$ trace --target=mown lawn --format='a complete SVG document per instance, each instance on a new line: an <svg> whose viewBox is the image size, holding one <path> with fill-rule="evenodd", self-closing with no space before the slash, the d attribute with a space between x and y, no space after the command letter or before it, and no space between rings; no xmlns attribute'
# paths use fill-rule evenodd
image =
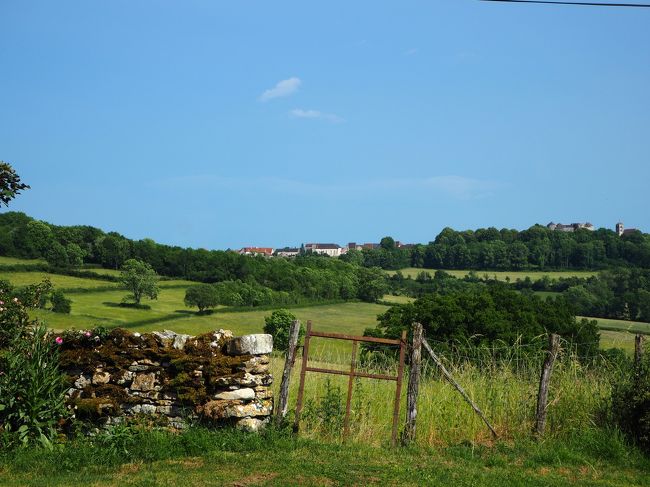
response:
<svg viewBox="0 0 650 487"><path fill-rule="evenodd" d="M598 272L588 271L475 271L479 277L483 277L487 275L490 278L494 278L504 281L508 278L512 283L518 279L522 280L529 276L531 280L536 280L540 279L544 276L548 276L556 279L562 277L566 278L571 277L577 277L586 278L594 276ZM433 276L437 269L407 268L400 270L405 277L409 276L414 279L420 272L427 272ZM446 272L458 278L464 278L471 270L443 270ZM393 275L397 271L386 271L389 275Z"/></svg>

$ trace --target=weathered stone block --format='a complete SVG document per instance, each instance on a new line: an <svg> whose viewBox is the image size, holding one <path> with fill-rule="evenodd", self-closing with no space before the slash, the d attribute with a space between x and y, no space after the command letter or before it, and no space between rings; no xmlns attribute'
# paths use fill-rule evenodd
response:
<svg viewBox="0 0 650 487"><path fill-rule="evenodd" d="M262 420L255 418L244 418L239 420L236 424L236 428L244 431L253 432L257 432L261 430L266 427L269 422L269 418Z"/></svg>
<svg viewBox="0 0 650 487"><path fill-rule="evenodd" d="M135 391L149 391L154 390L155 387L156 377L154 373L150 373L146 374L137 374L132 383L131 389Z"/></svg>
<svg viewBox="0 0 650 487"><path fill-rule="evenodd" d="M108 372L97 371L93 376L92 381L92 383L96 385L99 384L106 384L111 381L110 380L111 376Z"/></svg>
<svg viewBox="0 0 650 487"><path fill-rule="evenodd" d="M255 398L255 391L250 388L244 388L231 391L226 391L215 395L214 398L218 400L251 400Z"/></svg>
<svg viewBox="0 0 650 487"><path fill-rule="evenodd" d="M234 338L227 342L226 347L227 353L230 355L244 355L248 354L253 355L259 355L272 353L273 347L273 339L271 335L267 334L252 334Z"/></svg>

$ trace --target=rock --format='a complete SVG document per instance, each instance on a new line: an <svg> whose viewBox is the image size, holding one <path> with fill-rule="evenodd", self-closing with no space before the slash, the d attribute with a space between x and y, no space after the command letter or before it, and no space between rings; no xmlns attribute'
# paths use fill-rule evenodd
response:
<svg viewBox="0 0 650 487"><path fill-rule="evenodd" d="M261 386L257 386L259 387L255 387L255 395L256 399L269 399L273 397L273 393L271 389L269 387Z"/></svg>
<svg viewBox="0 0 650 487"><path fill-rule="evenodd" d="M125 371L123 374L116 382L119 385L124 385L124 384L132 382L135 377L135 373L131 371Z"/></svg>
<svg viewBox="0 0 650 487"><path fill-rule="evenodd" d="M182 334L178 334L174 337L173 341L172 346L175 349L179 350L183 350L187 341L187 340L192 337L190 335Z"/></svg>
<svg viewBox="0 0 650 487"><path fill-rule="evenodd" d="M267 400L265 401L256 401L243 405L234 405L226 407L225 411L226 413L226 417L240 417L263 416L269 416L272 412L272 402Z"/></svg>
<svg viewBox="0 0 650 487"><path fill-rule="evenodd" d="M244 388L231 391L222 392L214 396L215 399L220 400L251 400L255 398L255 391L250 388Z"/></svg>
<svg viewBox="0 0 650 487"><path fill-rule="evenodd" d="M94 384L106 384L110 382L111 375L107 372L98 371L93 375L92 382Z"/></svg>
<svg viewBox="0 0 650 487"><path fill-rule="evenodd" d="M135 391L149 391L154 390L155 386L156 378L154 373L147 374L137 374L132 383L131 389Z"/></svg>
<svg viewBox="0 0 650 487"><path fill-rule="evenodd" d="M177 335L174 331L169 330L165 330L162 332L153 332L152 334L161 346L168 347L172 345Z"/></svg>
<svg viewBox="0 0 650 487"><path fill-rule="evenodd" d="M264 386L272 384L273 380L273 376L269 374L263 375L253 375L247 372L246 372L243 377L235 377L233 380L234 383L243 386Z"/></svg>
<svg viewBox="0 0 650 487"><path fill-rule="evenodd" d="M91 380L90 376L82 375L74 382L74 386L79 389L82 389L91 384Z"/></svg>
<svg viewBox="0 0 650 487"><path fill-rule="evenodd" d="M228 340L233 338L233 334L232 331L228 330L219 329L213 333L213 336L216 343L217 341L217 345L224 340Z"/></svg>
<svg viewBox="0 0 650 487"><path fill-rule="evenodd" d="M273 347L273 340L272 335L266 334L252 334L234 338L227 342L226 347L228 355L244 355L248 354L253 355L259 355L272 353Z"/></svg>
<svg viewBox="0 0 650 487"><path fill-rule="evenodd" d="M257 432L265 428L269 421L268 419L262 420L255 418L244 418L239 420L236 424L236 428L244 431L251 432Z"/></svg>

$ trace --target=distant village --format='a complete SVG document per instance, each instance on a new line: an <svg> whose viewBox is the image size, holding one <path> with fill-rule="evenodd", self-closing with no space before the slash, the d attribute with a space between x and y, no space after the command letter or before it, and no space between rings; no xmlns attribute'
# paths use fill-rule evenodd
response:
<svg viewBox="0 0 650 487"><path fill-rule="evenodd" d="M355 242L351 242L344 246L333 243L306 243L298 247L286 247L276 249L272 247L244 247L237 252L244 255L260 255L270 257L287 257L289 258L308 253L326 255L330 257L339 257L352 250L376 249L381 247L379 243L368 243L358 244ZM590 231L595 231L594 225L588 222L584 223L577 223L565 224L551 222L545 226L552 231L567 232L574 232L582 229ZM620 236L628 235L638 230L635 228L625 228L623 222L618 222L615 226L616 233ZM418 244L405 244L399 241L395 241L395 247L401 249L407 249L415 246Z"/></svg>
<svg viewBox="0 0 650 487"><path fill-rule="evenodd" d="M239 254L250 255L258 255L284 257L293 257L307 253L327 255L331 257L339 257L351 250L375 249L380 247L380 243L370 243L358 244L355 242L350 242L346 246L342 246L332 243L308 243L304 244L299 248L294 248L288 247L277 249L269 247L245 247L239 250ZM411 248L417 244L406 244L396 241L395 248Z"/></svg>

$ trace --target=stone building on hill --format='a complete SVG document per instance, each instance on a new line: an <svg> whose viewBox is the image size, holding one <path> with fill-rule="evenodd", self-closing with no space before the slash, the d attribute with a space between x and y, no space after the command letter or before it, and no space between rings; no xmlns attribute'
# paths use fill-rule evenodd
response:
<svg viewBox="0 0 650 487"><path fill-rule="evenodd" d="M557 231L570 232L574 232L580 229L585 229L590 231L594 231L595 227L589 222L584 223L580 223L564 224L551 222L547 226L550 230Z"/></svg>

